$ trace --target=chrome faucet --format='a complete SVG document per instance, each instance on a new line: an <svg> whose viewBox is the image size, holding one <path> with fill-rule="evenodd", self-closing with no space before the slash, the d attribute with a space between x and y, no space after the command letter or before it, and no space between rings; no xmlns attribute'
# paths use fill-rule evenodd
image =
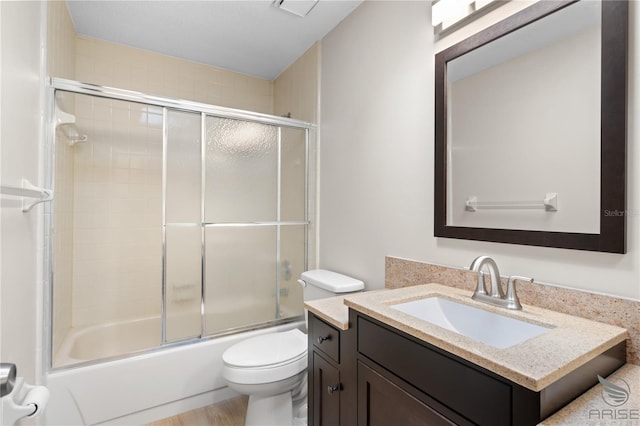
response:
<svg viewBox="0 0 640 426"><path fill-rule="evenodd" d="M534 279L520 276L511 276L508 281L506 296L502 289L499 270L495 261L486 255L475 258L470 267L470 271L478 272L478 281L476 289L471 299L497 306L515 310L521 310L522 308L517 295L515 281L525 281L532 283ZM482 270L484 266L488 267L490 275L491 287L491 294L487 293L485 285L484 274Z"/></svg>

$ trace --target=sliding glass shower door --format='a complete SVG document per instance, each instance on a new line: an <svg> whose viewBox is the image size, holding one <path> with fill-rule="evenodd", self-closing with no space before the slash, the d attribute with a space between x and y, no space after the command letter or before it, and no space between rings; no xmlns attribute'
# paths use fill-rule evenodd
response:
<svg viewBox="0 0 640 426"><path fill-rule="evenodd" d="M181 111L167 110L165 237L165 285L166 341L177 341L199 336L231 332L302 314L300 303L280 303L282 299L302 300L296 280L306 267L306 217L307 139L305 129L292 129L254 122Z"/></svg>
<svg viewBox="0 0 640 426"><path fill-rule="evenodd" d="M165 189L165 195L163 216L164 230L164 246L163 315L165 319L163 334L163 342L170 342L199 337L202 329L201 311L202 299L202 243L201 214L202 210L201 127L202 115L199 113L165 109L165 136L163 185Z"/></svg>
<svg viewBox="0 0 640 426"><path fill-rule="evenodd" d="M205 307L206 333L210 334L240 327L252 326L284 317L301 315L300 309L281 309L279 300L282 295L295 297L300 294L291 284L305 268L304 256L294 256L291 247L301 248L303 255L306 239L305 199L306 169L306 139L304 130L284 129L270 125L210 116L206 120L205 192L204 202L205 242Z"/></svg>
<svg viewBox="0 0 640 426"><path fill-rule="evenodd" d="M307 159L307 130L282 127L251 121L167 109L165 233L165 308L166 318L165 341L178 341L203 335L208 336L255 327L302 314L301 292L296 279L306 267L307 220L306 215Z"/></svg>
<svg viewBox="0 0 640 426"><path fill-rule="evenodd" d="M52 363L55 367L120 356L172 343L263 327L303 315L302 290L296 280L308 265L309 230L308 203L309 127L295 123L288 127L287 119L243 113L216 114L201 104L187 104L184 109L144 97L132 101L130 91L122 95L115 88L113 97L56 89L55 163L52 181L56 191L51 225L53 241L52 276ZM90 355L74 352L76 338L89 329L99 337L101 345L93 345ZM73 113L73 130L60 120Z"/></svg>

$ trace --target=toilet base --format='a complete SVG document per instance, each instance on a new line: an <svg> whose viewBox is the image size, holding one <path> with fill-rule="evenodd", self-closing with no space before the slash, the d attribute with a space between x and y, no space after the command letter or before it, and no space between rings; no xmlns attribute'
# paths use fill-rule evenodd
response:
<svg viewBox="0 0 640 426"><path fill-rule="evenodd" d="M307 426L307 410L306 373L303 373L303 379L294 390L274 395L271 393L250 394L247 409L245 421L245 426Z"/></svg>
<svg viewBox="0 0 640 426"><path fill-rule="evenodd" d="M245 426L280 426L293 424L291 392L271 396L250 395L248 403Z"/></svg>
<svg viewBox="0 0 640 426"><path fill-rule="evenodd" d="M307 416L307 407L306 398L303 404L296 410L296 407L294 406L293 426L307 426L308 417Z"/></svg>
<svg viewBox="0 0 640 426"><path fill-rule="evenodd" d="M254 395L249 396L245 421L245 426L307 426L307 404L306 397L300 399L294 403L292 400L291 392L281 394L268 396Z"/></svg>

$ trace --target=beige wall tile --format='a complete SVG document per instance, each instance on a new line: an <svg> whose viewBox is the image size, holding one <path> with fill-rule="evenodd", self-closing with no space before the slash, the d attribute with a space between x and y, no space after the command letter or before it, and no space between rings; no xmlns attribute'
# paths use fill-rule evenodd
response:
<svg viewBox="0 0 640 426"><path fill-rule="evenodd" d="M77 54L75 60L75 71L78 81L143 92L149 94L169 97L270 114L272 113L272 82L221 69L125 46L92 39L81 36L76 36Z"/></svg>
<svg viewBox="0 0 640 426"><path fill-rule="evenodd" d="M320 56L320 43L316 43L288 68L279 75L274 81L274 115L278 115L282 116L291 113L292 118L314 123L318 122L318 87L319 75L318 71Z"/></svg>

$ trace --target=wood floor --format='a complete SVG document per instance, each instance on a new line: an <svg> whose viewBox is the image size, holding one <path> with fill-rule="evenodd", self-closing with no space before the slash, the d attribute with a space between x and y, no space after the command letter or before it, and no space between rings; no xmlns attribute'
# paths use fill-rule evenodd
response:
<svg viewBox="0 0 640 426"><path fill-rule="evenodd" d="M150 423L146 426L240 426L244 425L248 396L240 396L222 402L197 409L176 416Z"/></svg>

